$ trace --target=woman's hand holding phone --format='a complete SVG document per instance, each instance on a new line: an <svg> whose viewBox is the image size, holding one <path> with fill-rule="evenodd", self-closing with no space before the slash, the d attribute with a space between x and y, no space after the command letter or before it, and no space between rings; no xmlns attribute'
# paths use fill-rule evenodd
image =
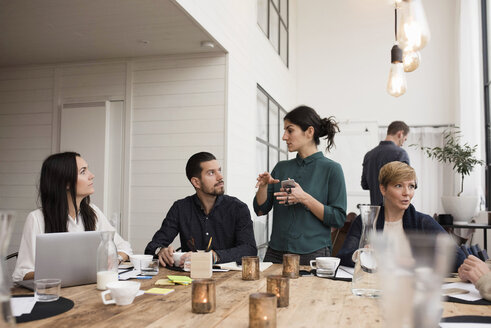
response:
<svg viewBox="0 0 491 328"><path fill-rule="evenodd" d="M274 195L279 202L279 204L290 205L301 203L304 198L305 193L299 184L292 179L291 179L281 181L281 187L279 192L274 193Z"/></svg>

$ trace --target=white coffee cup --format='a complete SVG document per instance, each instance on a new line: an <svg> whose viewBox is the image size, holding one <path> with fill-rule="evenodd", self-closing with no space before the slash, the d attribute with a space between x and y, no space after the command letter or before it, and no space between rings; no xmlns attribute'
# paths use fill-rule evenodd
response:
<svg viewBox="0 0 491 328"><path fill-rule="evenodd" d="M338 266L340 262L340 259L335 257L318 257L314 260L311 260L310 263L311 268L316 269L316 272L317 276L322 277L333 277Z"/></svg>
<svg viewBox="0 0 491 328"><path fill-rule="evenodd" d="M145 261L150 262L153 258L153 256L151 255L138 254L134 255L130 255L130 260L134 268L139 270L141 266L141 261Z"/></svg>
<svg viewBox="0 0 491 328"><path fill-rule="evenodd" d="M105 305L111 304L124 305L128 305L132 303L134 299L140 288L140 283L131 281L118 281L116 282L111 282L106 284L107 290L101 293L102 300ZM106 297L107 293L111 295L111 299L107 300Z"/></svg>
<svg viewBox="0 0 491 328"><path fill-rule="evenodd" d="M178 267L179 266L180 266L181 259L184 254L187 254L183 252L174 252L173 254L174 266Z"/></svg>

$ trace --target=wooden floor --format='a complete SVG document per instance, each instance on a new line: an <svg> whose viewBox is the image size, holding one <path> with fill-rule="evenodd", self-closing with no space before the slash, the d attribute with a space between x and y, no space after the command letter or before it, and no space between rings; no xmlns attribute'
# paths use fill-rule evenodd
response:
<svg viewBox="0 0 491 328"><path fill-rule="evenodd" d="M261 279L256 281L241 281L241 271L214 272L213 278L217 280L217 301L216 312L209 314L192 314L191 309L191 286L175 286L175 292L164 296L149 295L145 294L136 298L133 304L127 306L103 305L100 294L95 285L87 285L62 289L61 296L74 300L75 304L73 309L61 315L18 325L20 327L134 327L204 327L248 327L248 297L250 293L266 291L266 275L281 273L281 265L274 265L261 274ZM379 311L378 300L358 297L351 294L351 283L313 277L303 277L290 281L290 304L288 308L280 308L277 312L277 327L383 327L384 323ZM443 316L468 315L491 315L490 307L445 302ZM153 286L155 281L177 272L161 269L159 275L151 280L141 280L143 291ZM15 288L14 294L26 293L25 289Z"/></svg>

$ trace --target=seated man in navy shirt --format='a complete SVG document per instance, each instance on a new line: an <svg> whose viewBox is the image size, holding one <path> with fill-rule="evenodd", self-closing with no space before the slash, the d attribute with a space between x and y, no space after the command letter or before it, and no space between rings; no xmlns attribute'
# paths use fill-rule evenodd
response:
<svg viewBox="0 0 491 328"><path fill-rule="evenodd" d="M185 259L189 257L190 253L183 255L179 263L174 263L173 257L174 249L170 244L179 233L183 253L195 250L206 250L211 239L211 249L214 263L224 263L234 261L240 262L243 256L256 256L257 252L253 229L253 224L247 205L236 198L224 194L224 183L220 165L213 154L201 152L191 156L186 165L186 175L195 189L197 194L176 201L170 209L160 228L154 235L145 250L145 254L157 255L161 264L165 266L170 265L183 266Z"/></svg>

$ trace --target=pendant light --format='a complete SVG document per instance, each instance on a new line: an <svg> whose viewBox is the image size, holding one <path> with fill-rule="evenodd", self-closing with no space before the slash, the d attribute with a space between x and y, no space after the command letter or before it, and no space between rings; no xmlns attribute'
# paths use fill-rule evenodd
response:
<svg viewBox="0 0 491 328"><path fill-rule="evenodd" d="M423 49L429 41L431 36L422 2L422 0L404 0L400 5L401 13L398 39L404 51L417 51Z"/></svg>
<svg viewBox="0 0 491 328"><path fill-rule="evenodd" d="M398 97L402 95L406 92L406 79L402 59L402 50L396 43L391 50L391 62L388 82L387 87L387 92L394 97Z"/></svg>
<svg viewBox="0 0 491 328"><path fill-rule="evenodd" d="M406 92L406 79L404 70L403 63L402 49L398 46L397 37L397 11L398 9L396 4L395 11L395 33L396 41L394 45L391 50L391 62L388 82L387 85L387 92L394 97L398 97L402 95Z"/></svg>
<svg viewBox="0 0 491 328"><path fill-rule="evenodd" d="M407 72L411 72L417 69L418 68L421 61L421 56L419 51L405 50L403 52L403 63L404 71Z"/></svg>

